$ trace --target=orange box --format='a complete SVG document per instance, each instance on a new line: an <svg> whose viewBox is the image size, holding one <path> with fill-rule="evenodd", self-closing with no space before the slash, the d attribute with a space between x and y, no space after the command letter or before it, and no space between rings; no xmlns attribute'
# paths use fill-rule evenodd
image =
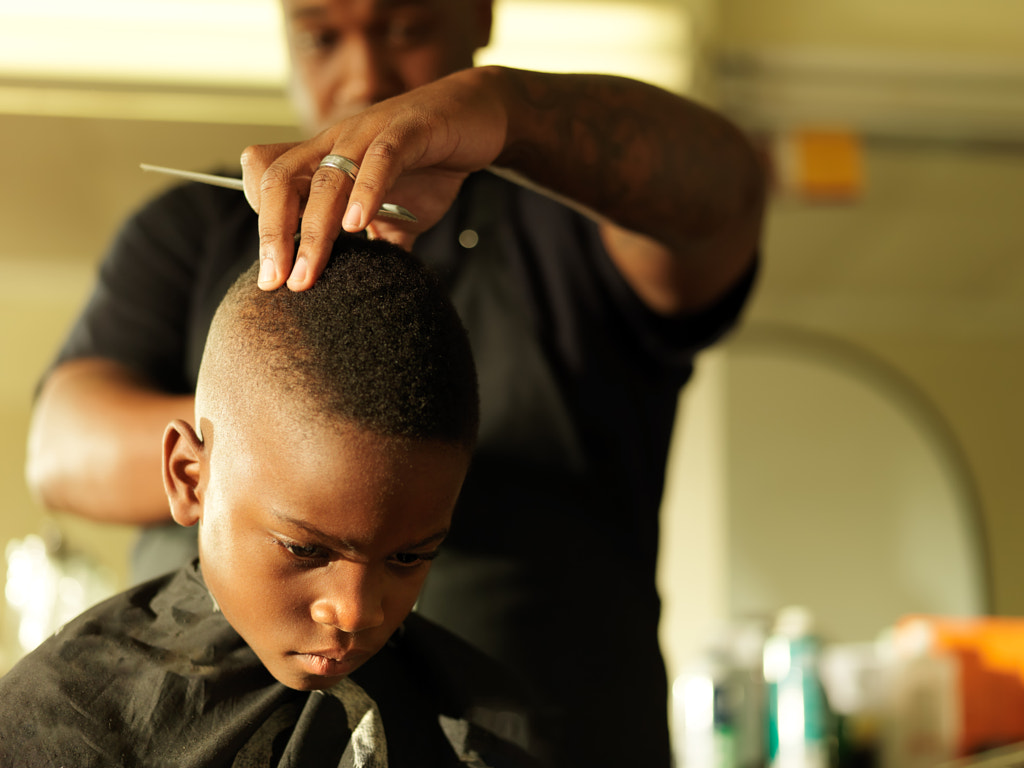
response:
<svg viewBox="0 0 1024 768"><path fill-rule="evenodd" d="M915 622L923 623L931 631L931 653L953 655L957 660L960 695L961 726L958 753L963 756L1024 740L1024 618L997 617L963 618L924 616L907 616L897 624L897 631Z"/></svg>
<svg viewBox="0 0 1024 768"><path fill-rule="evenodd" d="M862 145L859 136L847 130L821 128L796 130L779 136L776 143L776 166L779 183L783 191L811 201L832 202L847 202L859 198L864 191L865 177Z"/></svg>

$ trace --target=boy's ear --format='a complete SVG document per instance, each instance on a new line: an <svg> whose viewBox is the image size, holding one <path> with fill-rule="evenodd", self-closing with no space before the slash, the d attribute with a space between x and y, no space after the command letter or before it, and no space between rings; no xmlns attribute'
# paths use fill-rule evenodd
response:
<svg viewBox="0 0 1024 768"><path fill-rule="evenodd" d="M163 442L163 479L172 517L179 524L187 527L194 525L200 520L202 507L198 492L201 476L201 467L204 445L190 424L177 418L169 424L165 430Z"/></svg>

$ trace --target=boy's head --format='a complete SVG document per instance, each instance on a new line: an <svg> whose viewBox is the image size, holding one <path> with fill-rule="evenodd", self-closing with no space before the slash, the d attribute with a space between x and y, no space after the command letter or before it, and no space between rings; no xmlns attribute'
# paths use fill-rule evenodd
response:
<svg viewBox="0 0 1024 768"><path fill-rule="evenodd" d="M316 286L305 292L258 290L255 267L240 278L225 297L211 326L196 392L196 429L181 420L170 424L164 438L164 479L174 519L182 525L198 524L200 557L204 578L226 618L280 682L297 689L317 689L332 685L378 651L412 608L433 557L445 535L471 453L477 426L476 378L466 335L442 288L413 257L384 242L343 237Z"/></svg>

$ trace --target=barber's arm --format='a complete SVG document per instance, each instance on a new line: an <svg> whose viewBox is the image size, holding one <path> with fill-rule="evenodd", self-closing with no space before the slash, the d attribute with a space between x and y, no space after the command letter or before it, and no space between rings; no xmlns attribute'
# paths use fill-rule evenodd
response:
<svg viewBox="0 0 1024 768"><path fill-rule="evenodd" d="M162 394L121 364L100 358L86 358L62 363L52 371L42 387L34 409L29 435L26 476L30 488L45 507L74 513L98 521L131 524L167 523L170 518L160 473L161 449L160 436L168 423L175 418L193 418L194 397Z"/></svg>
<svg viewBox="0 0 1024 768"><path fill-rule="evenodd" d="M601 222L606 246L624 276L652 309L667 314L698 310L714 301L748 269L759 237L764 200L764 175L751 146L737 129L719 115L688 100L642 83L612 76L547 74L495 67L468 69L378 104L300 144L249 147L242 157L246 194L260 215L261 253L266 272L261 275L260 287L302 290L313 284L339 231L369 228L372 234L410 245L415 236L436 222L449 207L467 173L495 165L588 211ZM418 225L398 224L371 216L383 202L401 203L420 217ZM340 154L360 164L355 184L337 170L317 167L326 154ZM302 237L294 264L292 235L299 227L300 212Z"/></svg>

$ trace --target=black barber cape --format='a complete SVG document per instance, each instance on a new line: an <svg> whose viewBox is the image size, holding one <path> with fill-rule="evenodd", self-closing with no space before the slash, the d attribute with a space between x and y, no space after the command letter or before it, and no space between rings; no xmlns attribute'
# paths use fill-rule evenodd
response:
<svg viewBox="0 0 1024 768"><path fill-rule="evenodd" d="M485 657L425 619L412 614L384 649L349 677L326 691L299 692L279 684L217 610L195 563L176 572L123 593L81 614L0 678L0 766L6 768L46 766L74 768L134 766L236 766L383 768L468 766L498 768L540 765L526 750L532 750L528 712L500 671Z"/></svg>

